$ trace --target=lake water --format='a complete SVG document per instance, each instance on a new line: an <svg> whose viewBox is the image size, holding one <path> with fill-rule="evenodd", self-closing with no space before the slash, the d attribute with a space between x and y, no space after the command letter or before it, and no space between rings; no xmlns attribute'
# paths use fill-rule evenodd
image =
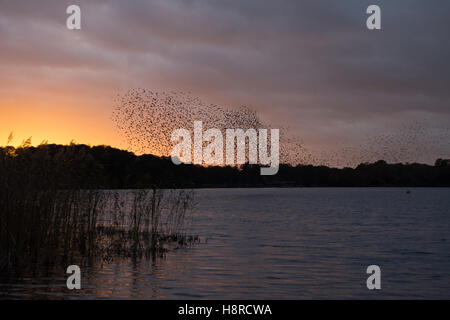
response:
<svg viewBox="0 0 450 320"><path fill-rule="evenodd" d="M72 291L65 289L66 275L62 274L37 279L25 278L13 284L1 283L0 294L10 298L38 298L59 299L63 298L94 299L99 298L166 299L380 299L450 298L450 189L416 188L409 195L401 188L287 188L283 189L205 189L196 191L197 206L192 218L190 233L198 235L208 242L168 253L163 260L135 262L124 260L82 269L82 290ZM366 286L366 267L373 264L381 267L381 290L368 290Z"/></svg>

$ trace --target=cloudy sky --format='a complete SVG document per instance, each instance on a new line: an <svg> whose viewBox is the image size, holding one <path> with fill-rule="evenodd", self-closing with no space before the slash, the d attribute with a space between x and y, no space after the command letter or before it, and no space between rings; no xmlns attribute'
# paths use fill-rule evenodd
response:
<svg viewBox="0 0 450 320"><path fill-rule="evenodd" d="M14 131L15 145L30 135L36 144L47 138L50 142L66 143L74 139L79 143L106 144L126 148L111 120L114 96L131 88L146 88L156 90L188 91L205 101L233 108L245 104L257 110L262 119L291 129L317 157L346 150L352 153L363 153L370 149L391 148L404 161L432 161L438 157L450 157L449 131L450 125L450 41L450 2L417 0L376 1L354 0L310 0L300 1L196 0L126 1L0 0L0 145L5 143L10 132ZM371 4L378 4L382 11L382 31L369 31L366 27L366 8ZM66 7L71 4L79 4L82 12L82 30L68 30L66 26Z"/></svg>

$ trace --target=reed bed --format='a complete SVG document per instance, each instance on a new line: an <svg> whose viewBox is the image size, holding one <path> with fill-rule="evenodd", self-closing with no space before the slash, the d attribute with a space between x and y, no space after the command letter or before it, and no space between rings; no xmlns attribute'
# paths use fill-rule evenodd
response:
<svg viewBox="0 0 450 320"><path fill-rule="evenodd" d="M18 148L8 147L0 148L0 270L10 273L31 269L35 272L41 269L70 264L76 261L102 259L110 260L118 256L124 257L160 256L172 248L176 248L198 241L198 237L186 236L186 218L193 206L193 192L182 190L162 190L155 187L149 190L113 191L101 190L102 183L101 168L88 153L74 145L58 148L45 144L35 148L26 143Z"/></svg>

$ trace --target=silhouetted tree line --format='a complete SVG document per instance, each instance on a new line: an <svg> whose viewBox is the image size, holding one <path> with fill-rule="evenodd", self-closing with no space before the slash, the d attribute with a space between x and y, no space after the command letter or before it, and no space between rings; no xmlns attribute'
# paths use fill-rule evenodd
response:
<svg viewBox="0 0 450 320"><path fill-rule="evenodd" d="M9 155L7 160L17 163L17 168L27 167L26 173L18 169L17 175L26 174L35 176L35 183L45 188L47 183L58 181L58 187L75 188L94 188L117 189L140 188L191 188L214 187L398 187L402 186L417 187L450 187L450 160L438 159L434 166L416 163L406 164L389 164L382 160L372 163L363 163L354 168L332 168L325 166L302 165L294 166L285 164L281 165L277 174L273 176L261 176L259 166L246 164L238 167L221 167L213 166L207 167L187 164L177 165L173 164L170 158L151 155L138 156L130 152L106 146L66 145L45 144L37 147L28 146L19 148L1 147L2 155Z"/></svg>

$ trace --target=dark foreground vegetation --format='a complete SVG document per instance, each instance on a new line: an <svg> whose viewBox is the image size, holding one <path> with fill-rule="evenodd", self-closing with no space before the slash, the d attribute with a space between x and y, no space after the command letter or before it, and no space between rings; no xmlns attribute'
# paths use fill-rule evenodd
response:
<svg viewBox="0 0 450 320"><path fill-rule="evenodd" d="M18 274L29 271L38 272L72 264L84 265L97 259L108 260L118 257L130 257L135 258L163 256L166 251L197 242L199 237L187 236L185 226L186 215L192 207L193 193L188 190L163 190L156 184L147 185L148 189L131 190L127 191L104 190L108 185L104 167L94 156L90 148L83 146L66 146L42 145L37 148L26 146L18 148L7 147L0 149L0 271L7 271L7 274Z"/></svg>

